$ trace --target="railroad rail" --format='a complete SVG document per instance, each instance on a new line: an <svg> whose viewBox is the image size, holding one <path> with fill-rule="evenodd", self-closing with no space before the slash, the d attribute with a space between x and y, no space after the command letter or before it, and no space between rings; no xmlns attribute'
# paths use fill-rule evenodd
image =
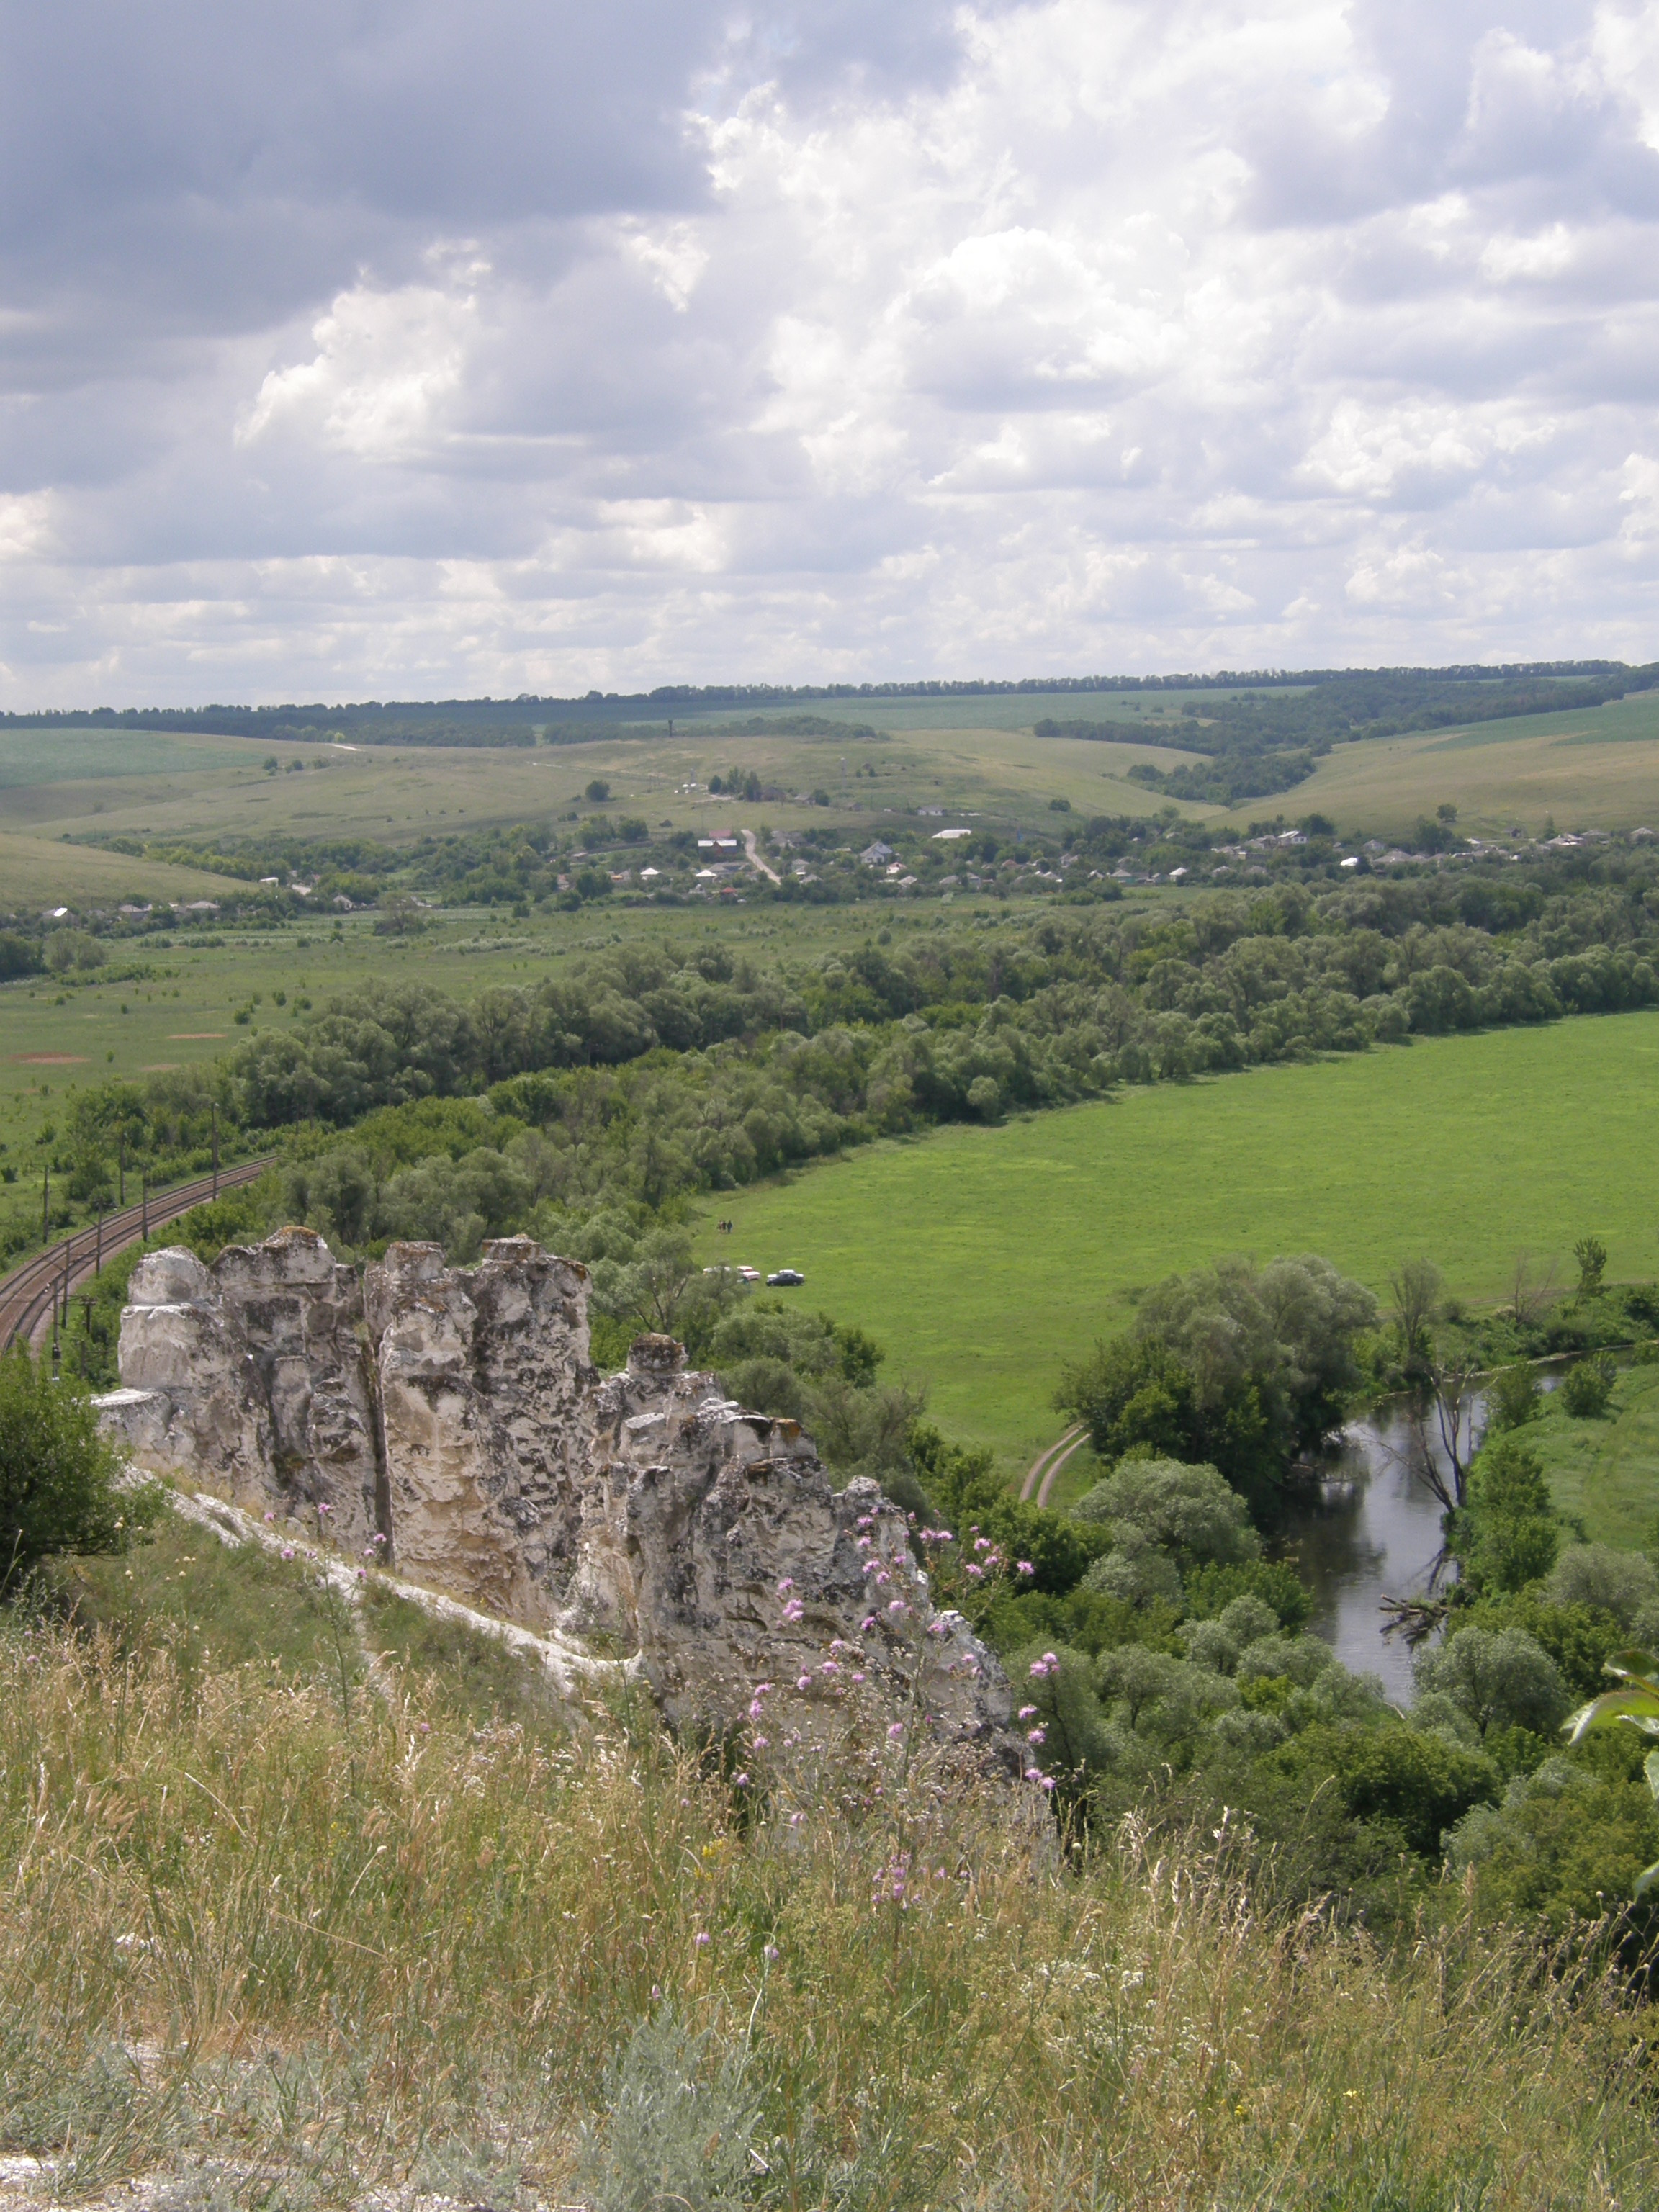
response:
<svg viewBox="0 0 1659 2212"><path fill-rule="evenodd" d="M47 1339L61 1302L64 1310L76 1285L89 1279L107 1260L168 1222L226 1190L253 1181L270 1165L276 1155L223 1167L167 1190L146 1194L139 1204L118 1209L92 1226L75 1231L0 1279L0 1349L9 1349L21 1340L39 1346Z"/></svg>

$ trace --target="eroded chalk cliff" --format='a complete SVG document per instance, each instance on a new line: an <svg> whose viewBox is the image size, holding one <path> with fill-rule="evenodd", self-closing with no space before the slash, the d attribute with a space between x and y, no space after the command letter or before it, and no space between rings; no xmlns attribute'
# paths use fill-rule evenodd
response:
<svg viewBox="0 0 1659 2212"><path fill-rule="evenodd" d="M957 1614L935 1611L902 1516L872 1482L835 1489L802 1429L737 1405L666 1336L640 1337L623 1371L601 1379L590 1359L586 1270L522 1237L489 1243L477 1268L452 1269L435 1244L393 1244L361 1282L313 1231L290 1227L254 1248L228 1247L210 1267L181 1249L149 1255L134 1272L120 1336L121 1389L100 1404L139 1464L224 1493L250 1510L307 1522L354 1554L369 1549L414 1582L514 1622L595 1635L638 1661L672 1723L690 1730L732 1727L750 1708L757 1682L792 1680L836 1692L838 1651L856 1651L863 1692L920 1716L934 1736L983 1763L1014 1765L1007 1687L995 1662Z"/></svg>

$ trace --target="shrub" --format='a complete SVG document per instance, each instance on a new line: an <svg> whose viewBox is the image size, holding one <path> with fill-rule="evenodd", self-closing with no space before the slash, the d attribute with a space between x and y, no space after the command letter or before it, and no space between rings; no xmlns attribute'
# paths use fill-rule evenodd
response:
<svg viewBox="0 0 1659 2212"><path fill-rule="evenodd" d="M57 1382L21 1348L0 1358L0 1588L10 1591L40 1562L59 1553L104 1553L121 1550L135 1529L149 1523L160 1503L159 1492L122 1493L116 1486L118 1455L101 1431L88 1397L66 1377Z"/></svg>
<svg viewBox="0 0 1659 2212"><path fill-rule="evenodd" d="M1565 1411L1575 1419L1599 1419L1606 1413L1617 1376L1616 1364L1610 1355L1604 1353L1580 1360L1569 1371L1561 1386L1561 1397Z"/></svg>
<svg viewBox="0 0 1659 2212"><path fill-rule="evenodd" d="M737 2212L745 2201L750 2142L761 2118L761 2101L748 2083L741 2047L714 2053L709 2032L694 2035L683 2027L670 2004L640 2024L607 2081L608 2111L602 2123L585 2134L580 2162L585 2197L596 2212L651 2212L651 2208L672 2205L689 2212Z"/></svg>
<svg viewBox="0 0 1659 2212"><path fill-rule="evenodd" d="M1487 1393L1488 1428L1490 1432L1500 1432L1519 1427L1534 1419L1541 1409L1541 1395L1535 1375L1524 1361L1501 1370L1493 1378Z"/></svg>

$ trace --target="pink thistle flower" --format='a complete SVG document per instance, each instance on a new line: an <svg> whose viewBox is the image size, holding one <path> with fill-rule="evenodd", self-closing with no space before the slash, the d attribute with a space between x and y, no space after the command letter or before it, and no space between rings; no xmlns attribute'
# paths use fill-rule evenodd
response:
<svg viewBox="0 0 1659 2212"><path fill-rule="evenodd" d="M1021 1560L1017 1563L1017 1572L1021 1575L1029 1577L1035 1574L1034 1564L1027 1560Z"/></svg>
<svg viewBox="0 0 1659 2212"><path fill-rule="evenodd" d="M1028 1704L1018 1709L1018 1717L1022 1721L1036 1717L1039 1709L1035 1705Z"/></svg>
<svg viewBox="0 0 1659 2212"><path fill-rule="evenodd" d="M781 1954L776 1944L769 1942L763 1948L763 1955L769 1963L775 1963Z"/></svg>
<svg viewBox="0 0 1659 2212"><path fill-rule="evenodd" d="M1059 1663L1057 1656L1053 1650L1048 1650L1042 1656L1044 1663L1051 1668L1057 1668Z"/></svg>
<svg viewBox="0 0 1659 2212"><path fill-rule="evenodd" d="M889 1740L896 1740L902 1736L904 1730L902 1723L895 1722L888 1726L887 1734Z"/></svg>
<svg viewBox="0 0 1659 2212"><path fill-rule="evenodd" d="M1027 1732L1027 1741L1035 1745L1042 1745L1046 1740L1046 1730L1041 1726L1030 1729Z"/></svg>
<svg viewBox="0 0 1659 2212"><path fill-rule="evenodd" d="M295 1557L295 1547L290 1544L285 1544L281 1548L279 1556L284 1561L290 1560Z"/></svg>
<svg viewBox="0 0 1659 2212"><path fill-rule="evenodd" d="M870 1614L864 1617L860 1623L861 1632L867 1632L877 1626L877 1617L873 1614Z"/></svg>
<svg viewBox="0 0 1659 2212"><path fill-rule="evenodd" d="M965 1565L965 1573L969 1577L976 1579L982 1578L984 1571L978 1563L969 1562Z"/></svg>
<svg viewBox="0 0 1659 2212"><path fill-rule="evenodd" d="M948 1632L946 1624L941 1620L936 1620L929 1624L927 1632L931 1636L937 1638L942 1638Z"/></svg>
<svg viewBox="0 0 1659 2212"><path fill-rule="evenodd" d="M901 1615L908 1613L909 1609L905 1601L901 1598L896 1598L889 1602L887 1609L890 1614Z"/></svg>
<svg viewBox="0 0 1659 2212"><path fill-rule="evenodd" d="M752 1747L757 1751L769 1747L769 1740L766 1735L757 1734L752 1738Z"/></svg>
<svg viewBox="0 0 1659 2212"><path fill-rule="evenodd" d="M264 1522L268 1524L275 1523L275 1511L267 1510L264 1516Z"/></svg>
<svg viewBox="0 0 1659 2212"><path fill-rule="evenodd" d="M861 1671L854 1671L850 1679L854 1684L862 1684L866 1679L866 1674Z"/></svg>
<svg viewBox="0 0 1659 2212"><path fill-rule="evenodd" d="M418 1724L418 1731L422 1734L430 1733L430 1723L422 1719Z"/></svg>
<svg viewBox="0 0 1659 2212"><path fill-rule="evenodd" d="M839 1662L832 1658L821 1662L819 1672L827 1676L833 1676L839 1674L840 1670Z"/></svg>
<svg viewBox="0 0 1659 2212"><path fill-rule="evenodd" d="M734 1786L740 1788L745 1788L750 1786L750 1775L745 1771L740 1771L734 1776Z"/></svg>
<svg viewBox="0 0 1659 2212"><path fill-rule="evenodd" d="M1055 1786L1054 1777L1044 1774L1041 1778L1041 1785L1045 1791L1052 1791Z"/></svg>
<svg viewBox="0 0 1659 2212"><path fill-rule="evenodd" d="M708 1947L711 1941L710 1936L705 1931L698 1931L694 1939L696 1948L701 1948Z"/></svg>
<svg viewBox="0 0 1659 2212"><path fill-rule="evenodd" d="M331 1513L331 1505L325 1502L319 1501L317 1504L317 1510L319 1516L326 1516Z"/></svg>
<svg viewBox="0 0 1659 2212"><path fill-rule="evenodd" d="M982 1536L979 1536L975 1539L974 1550L981 1552L989 1550L991 1547L991 1540Z"/></svg>
<svg viewBox="0 0 1659 2212"><path fill-rule="evenodd" d="M795 1587L793 1578L787 1577L779 1581L776 1586L777 1595L787 1596Z"/></svg>
<svg viewBox="0 0 1659 2212"><path fill-rule="evenodd" d="M1034 1765L1025 1770L1024 1778L1035 1783L1041 1783L1043 1778L1040 1769Z"/></svg>
<svg viewBox="0 0 1659 2212"><path fill-rule="evenodd" d="M812 1686L812 1676L809 1674L804 1674L797 1679L796 1686L799 1691L805 1691L810 1689Z"/></svg>
<svg viewBox="0 0 1659 2212"><path fill-rule="evenodd" d="M878 1586L886 1586L890 1584L891 1578L888 1572L883 1571L878 1573L876 1579Z"/></svg>

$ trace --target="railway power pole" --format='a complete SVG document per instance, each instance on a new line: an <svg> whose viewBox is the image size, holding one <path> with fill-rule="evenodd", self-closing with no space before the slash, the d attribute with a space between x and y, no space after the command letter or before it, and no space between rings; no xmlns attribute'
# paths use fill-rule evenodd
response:
<svg viewBox="0 0 1659 2212"><path fill-rule="evenodd" d="M147 1243L149 1234L148 1223L148 1174L147 1168L142 1171L141 1224L142 1238Z"/></svg>
<svg viewBox="0 0 1659 2212"><path fill-rule="evenodd" d="M41 1240L44 1244L49 1241L50 1221L49 1205L50 1189L49 1182L50 1173L49 1162L43 1164L43 1201Z"/></svg>
<svg viewBox="0 0 1659 2212"><path fill-rule="evenodd" d="M219 1170L219 1153L216 1100L212 1103L212 1195L216 1201L218 1195Z"/></svg>
<svg viewBox="0 0 1659 2212"><path fill-rule="evenodd" d="M118 1138L118 1204L125 1208L125 1133L119 1132Z"/></svg>
<svg viewBox="0 0 1659 2212"><path fill-rule="evenodd" d="M102 1232L104 1218L104 1209L100 1206L97 1219L94 1273L101 1271L102 1260L101 1256Z"/></svg>

